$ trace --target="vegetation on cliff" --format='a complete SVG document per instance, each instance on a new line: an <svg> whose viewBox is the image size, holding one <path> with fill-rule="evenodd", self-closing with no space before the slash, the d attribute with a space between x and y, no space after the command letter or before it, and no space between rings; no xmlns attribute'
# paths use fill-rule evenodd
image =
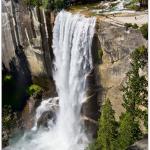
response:
<svg viewBox="0 0 150 150"><path fill-rule="evenodd" d="M39 85L33 84L29 86L27 90L27 92L30 96L39 94L42 90L42 89Z"/></svg>
<svg viewBox="0 0 150 150"><path fill-rule="evenodd" d="M133 121L133 116L128 112L126 112L123 116L121 120L120 119L120 124L118 134L118 148L121 150L125 150L127 148L136 141L140 139L142 137L142 133L139 126L139 122L135 121Z"/></svg>
<svg viewBox="0 0 150 150"><path fill-rule="evenodd" d="M8 145L8 141L11 135L12 131L12 129L16 128L18 121L17 117L17 113L13 111L10 105L5 105L2 110L2 147L4 147Z"/></svg>
<svg viewBox="0 0 150 150"><path fill-rule="evenodd" d="M45 8L52 9L52 10L57 9L55 10L61 9L67 6L67 2L63 0L51 0L53 1L46 0L40 1L42 0L24 0L24 3L29 6L34 6L41 7L41 6Z"/></svg>
<svg viewBox="0 0 150 150"><path fill-rule="evenodd" d="M144 136L143 135L140 124L141 120L144 124L146 129L148 128L148 90L147 92L148 82L145 75L146 74L142 74L142 70L146 67L147 63L147 49L143 46L134 50L131 55L131 68L127 74L127 79L122 89L123 93L123 104L122 104L125 109L125 111L120 117L118 124L115 120L114 114L115 114L114 110L112 108L110 101L107 99L102 107L100 118L98 122L99 122L99 129L97 134L98 134L96 141L89 146L87 150L100 150L98 149L107 150L116 150L114 149L124 150L136 141L142 138Z"/></svg>
<svg viewBox="0 0 150 150"><path fill-rule="evenodd" d="M55 9L57 10L70 7L71 5L75 5L77 4L81 5L85 4L84 5L89 3L100 2L104 0L49 0L51 1L47 0L24 0L24 3L28 5L29 6L36 6L41 7L42 5L42 7L54 10ZM133 0L128 4L127 3L126 7L132 9L136 10L140 10L144 8L148 8L148 0ZM137 5L138 2L141 5ZM114 5L116 4L111 4Z"/></svg>
<svg viewBox="0 0 150 150"><path fill-rule="evenodd" d="M112 110L112 106L109 99L108 99L104 102L106 103L102 106L102 110L101 115L99 121L99 127L98 134L97 143L100 143L100 145L98 145L98 148L102 150L115 149L116 145L115 146L116 141L117 131L117 122L115 120L114 113L115 113L113 109Z"/></svg>
<svg viewBox="0 0 150 150"><path fill-rule="evenodd" d="M145 24L140 27L140 30L144 38L148 40L148 23Z"/></svg>
<svg viewBox="0 0 150 150"><path fill-rule="evenodd" d="M146 48L142 46L142 47L135 49L135 50L131 55L131 69L127 74L127 80L125 86L123 86L123 105L127 112L131 114L133 121L137 121L140 119L141 119L145 122L145 126L147 121L145 116L147 115L148 103L148 93L147 89L148 85L148 82L145 76L141 73L145 66L147 62L147 50Z"/></svg>

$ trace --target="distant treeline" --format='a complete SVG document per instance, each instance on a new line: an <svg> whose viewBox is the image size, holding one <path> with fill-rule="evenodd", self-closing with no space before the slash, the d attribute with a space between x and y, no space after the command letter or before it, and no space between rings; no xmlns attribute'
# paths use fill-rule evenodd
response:
<svg viewBox="0 0 150 150"><path fill-rule="evenodd" d="M22 0L29 6L43 6L49 9L61 9L70 7L71 5L82 4L92 3L104 1L105 0ZM140 6L141 7L148 8L148 0L132 0L131 3L134 2L139 2ZM106 0L109 1L115 1L113 0Z"/></svg>

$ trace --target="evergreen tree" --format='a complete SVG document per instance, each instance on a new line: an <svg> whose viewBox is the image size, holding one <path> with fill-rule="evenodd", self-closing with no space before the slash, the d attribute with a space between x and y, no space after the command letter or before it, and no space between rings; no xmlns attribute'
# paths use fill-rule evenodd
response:
<svg viewBox="0 0 150 150"><path fill-rule="evenodd" d="M129 113L125 113L122 118L121 121L119 131L118 141L119 145L118 144L119 148L117 149L122 150L124 150L129 146L132 144L137 140L141 138L142 134L140 130L138 122L134 121L133 123L133 116Z"/></svg>
<svg viewBox="0 0 150 150"><path fill-rule="evenodd" d="M143 69L145 66L147 62L147 50L146 48L142 46L142 47L135 49L135 50L131 55L132 62L131 63L131 69L127 74L127 81L124 87L123 88L123 105L127 112L131 114L133 121L138 120L139 118L144 120L146 123L147 119L147 115L148 101L148 93L147 89L148 85L148 81L146 79L144 75L140 75L139 71ZM144 110L143 108L144 106Z"/></svg>
<svg viewBox="0 0 150 150"><path fill-rule="evenodd" d="M107 99L105 103L102 107L101 118L100 116L99 123L99 128L97 141L97 145L98 149L105 150L114 150L115 148L116 132L116 123L114 115L115 112L114 111L112 108L112 107L111 103L109 99Z"/></svg>

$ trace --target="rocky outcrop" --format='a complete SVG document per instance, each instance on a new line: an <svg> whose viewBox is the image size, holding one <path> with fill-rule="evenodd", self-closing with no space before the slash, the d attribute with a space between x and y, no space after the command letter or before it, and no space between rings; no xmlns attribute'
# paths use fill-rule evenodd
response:
<svg viewBox="0 0 150 150"><path fill-rule="evenodd" d="M148 150L148 135L146 135L142 140L138 141L128 148L125 150Z"/></svg>
<svg viewBox="0 0 150 150"><path fill-rule="evenodd" d="M44 75L50 77L51 77L52 63L51 59L52 55L51 43L52 39L52 27L53 21L51 21L52 15L53 14L49 11L45 11L44 9L28 8L24 3L23 5L23 1L19 1L17 4L14 0L5 1L3 0L2 7L3 8L2 15L2 30L3 32L2 41L3 53L2 51L3 57L3 64L4 64L6 68L11 69L10 67L10 63L14 58L16 62L17 62L16 67L22 66L18 63L19 56L17 56L16 48L20 50L20 46L22 48L22 52L25 56L28 63L28 67L32 76ZM8 45L8 41L9 39L9 43Z"/></svg>
<svg viewBox="0 0 150 150"><path fill-rule="evenodd" d="M122 94L121 89L124 82L126 78L126 74L130 68L130 55L133 50L143 45L147 48L147 42L143 37L140 31L138 30L132 29L130 28L127 32L125 28L125 27L114 25L99 20L97 23L97 27L96 31L97 41L99 46L97 50L101 50L103 54L100 61L99 60L99 65L95 65L98 67L99 78L100 80L98 81L101 88L100 89L98 99L99 103L103 102L106 98L109 98L116 113L117 120L123 110L122 103Z"/></svg>
<svg viewBox="0 0 150 150"><path fill-rule="evenodd" d="M52 64L53 54L51 46L52 40L52 29L54 20L54 16L52 12L45 10L41 8L37 9L38 8L30 8L25 5L23 0L19 1L11 0L3 0L2 3L2 56L3 68L4 72L11 73L15 77L15 81L17 85L15 89L16 90L16 94L21 96L17 99L24 102L16 108L21 107L21 110L24 105L27 99L26 90L31 83L32 82L39 85L47 91L49 91L46 95L47 97L55 94L55 88L54 83L52 77ZM20 91L20 87L23 87L20 93L17 92Z"/></svg>
<svg viewBox="0 0 150 150"><path fill-rule="evenodd" d="M141 46L147 47L147 41L143 37L140 31L130 28L127 32L124 26L116 25L106 22L102 20L97 20L96 30L95 35L93 39L93 44L92 49L94 68L92 72L88 77L89 89L87 93L87 99L83 106L82 111L84 115L86 125L88 130L94 133L93 136L95 136L97 126L97 122L101 109L100 111L101 106L105 99L109 98L112 104L112 106L115 111L115 116L118 121L119 117L124 110L122 106L122 99L123 99L121 90L124 83L126 79L126 74L130 68L130 55L132 51ZM147 74L147 68L145 68L143 73Z"/></svg>

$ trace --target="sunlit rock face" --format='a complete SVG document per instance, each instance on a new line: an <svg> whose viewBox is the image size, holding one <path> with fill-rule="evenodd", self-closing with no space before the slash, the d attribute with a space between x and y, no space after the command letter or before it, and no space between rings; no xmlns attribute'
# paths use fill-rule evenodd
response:
<svg viewBox="0 0 150 150"><path fill-rule="evenodd" d="M38 9L34 8L30 9L23 3L23 0L18 1L10 0L2 0L2 55L3 71L12 74L15 79L16 85L16 90L15 88L16 95L19 95L18 99L20 104L15 109L22 109L27 99L26 88L31 84L31 80L36 84L37 84L44 88L44 90L49 91L45 94L47 98L48 97L54 95L55 91L55 87L52 78L52 61L53 55L51 46L52 40L52 29L54 18L53 14L49 11L45 11L44 9ZM22 87L22 91L20 93L20 87Z"/></svg>
<svg viewBox="0 0 150 150"><path fill-rule="evenodd" d="M147 42L143 37L140 31L138 30L132 29L130 28L127 32L124 26L116 25L114 25L110 23L102 21L98 21L100 22L97 22L96 30L96 34L97 40L95 40L95 44L93 45L98 45L97 47L93 47L93 50L97 49L102 51L104 53L95 68L97 71L99 78L97 78L97 82L95 83L99 84L99 89L98 100L100 104L107 98L110 98L110 100L116 113L116 118L118 119L122 111L124 110L122 106L122 94L121 89L126 79L126 73L129 71L130 67L130 61L131 63L130 55L132 51L139 47L143 45L147 48ZM145 74L147 74L146 67L144 70Z"/></svg>
<svg viewBox="0 0 150 150"><path fill-rule="evenodd" d="M51 47L52 35L52 28L53 20L52 22L53 17L52 13L43 9L38 9L34 8L30 9L24 4L22 0L17 2L13 0L9 0L7 1L3 0L2 3L2 30L3 34L2 39L2 47L3 63L7 69L11 70L13 66L10 66L10 62L19 67L21 65L18 59L22 59L18 55L16 48L17 50L25 56L28 63L27 66L29 69L32 76L44 75L49 77L52 75L51 68L52 51Z"/></svg>

